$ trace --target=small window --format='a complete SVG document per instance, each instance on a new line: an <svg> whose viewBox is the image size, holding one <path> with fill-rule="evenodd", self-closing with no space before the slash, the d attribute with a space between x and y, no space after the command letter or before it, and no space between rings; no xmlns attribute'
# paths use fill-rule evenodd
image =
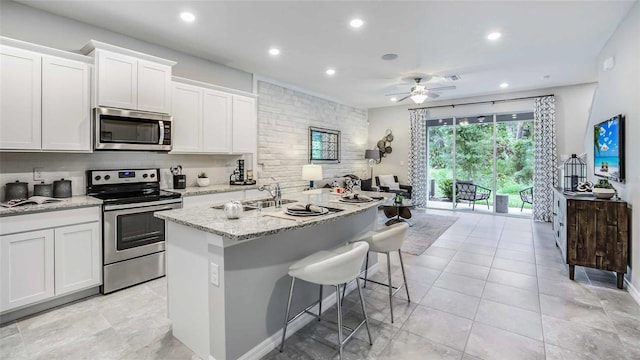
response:
<svg viewBox="0 0 640 360"><path fill-rule="evenodd" d="M311 127L309 127L309 162L340 163L340 131Z"/></svg>

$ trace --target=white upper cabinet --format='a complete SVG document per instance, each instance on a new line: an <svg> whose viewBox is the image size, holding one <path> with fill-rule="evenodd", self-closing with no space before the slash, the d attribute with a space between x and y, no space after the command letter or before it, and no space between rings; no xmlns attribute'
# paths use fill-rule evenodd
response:
<svg viewBox="0 0 640 360"><path fill-rule="evenodd" d="M257 137L256 101L253 97L239 95L215 89L215 85L210 85L186 79L181 80L185 82L173 82L172 93L172 136L173 148L172 153L244 154L249 153L255 153Z"/></svg>
<svg viewBox="0 0 640 360"><path fill-rule="evenodd" d="M90 65L86 63L46 56L42 60L42 150L75 151L91 151L90 74Z"/></svg>
<svg viewBox="0 0 640 360"><path fill-rule="evenodd" d="M27 150L36 150L41 148L41 96L42 56L36 53L6 46L0 46L0 149Z"/></svg>
<svg viewBox="0 0 640 360"><path fill-rule="evenodd" d="M172 86L172 135L172 152L202 152L202 89L198 87L186 84L174 83Z"/></svg>
<svg viewBox="0 0 640 360"><path fill-rule="evenodd" d="M205 89L203 95L204 99L203 103L203 151L215 153L230 153L232 149L232 95L223 92Z"/></svg>
<svg viewBox="0 0 640 360"><path fill-rule="evenodd" d="M172 70L171 66L164 65L142 60L138 60L138 103L137 107L139 110L163 113L170 113L171 109L171 78Z"/></svg>
<svg viewBox="0 0 640 360"><path fill-rule="evenodd" d="M1 58L0 63L1 104L0 109L0 150L59 151L91 151L91 126L90 81L91 67L87 62L87 58L73 54L69 55L73 60L49 55L53 50L32 44L17 42L21 46L25 46L28 50L3 45L0 49ZM55 55L64 52L54 50ZM33 49L43 52L30 51Z"/></svg>
<svg viewBox="0 0 640 360"><path fill-rule="evenodd" d="M171 86L172 66L176 64L175 62L97 41L92 40L80 50L85 54L94 56L96 68L96 105L100 106L163 113L168 113L172 110L171 103Z"/></svg>
<svg viewBox="0 0 640 360"><path fill-rule="evenodd" d="M233 128L232 132L233 136L232 145L232 153L255 153L257 141L257 122L255 110L256 103L254 98L233 95Z"/></svg>
<svg viewBox="0 0 640 360"><path fill-rule="evenodd" d="M138 63L136 58L129 56L102 50L98 50L96 56L97 82L97 102L98 106L113 107L127 109L137 109L137 105Z"/></svg>

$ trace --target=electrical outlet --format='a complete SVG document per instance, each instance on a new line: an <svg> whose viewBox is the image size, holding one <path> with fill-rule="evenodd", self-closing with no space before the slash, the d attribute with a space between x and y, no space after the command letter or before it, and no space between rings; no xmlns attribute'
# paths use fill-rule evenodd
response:
<svg viewBox="0 0 640 360"><path fill-rule="evenodd" d="M33 168L33 180L36 181L43 181L44 179L42 173L42 168L37 167L39 168Z"/></svg>
<svg viewBox="0 0 640 360"><path fill-rule="evenodd" d="M212 262L210 264L210 280L211 284L215 286L219 286L219 269L218 265Z"/></svg>

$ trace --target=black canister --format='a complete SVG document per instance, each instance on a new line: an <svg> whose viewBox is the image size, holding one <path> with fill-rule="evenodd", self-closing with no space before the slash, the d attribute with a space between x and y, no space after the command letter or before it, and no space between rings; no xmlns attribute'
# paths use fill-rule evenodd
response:
<svg viewBox="0 0 640 360"><path fill-rule="evenodd" d="M33 195L36 196L53 197L53 188L52 184L45 184L44 181L39 184L35 184L34 186L34 190Z"/></svg>
<svg viewBox="0 0 640 360"><path fill-rule="evenodd" d="M24 199L28 198L28 183L16 180L15 182L11 183L6 183L5 190L5 201L20 199Z"/></svg>
<svg viewBox="0 0 640 360"><path fill-rule="evenodd" d="M185 189L186 187L186 175L173 175L173 189Z"/></svg>
<svg viewBox="0 0 640 360"><path fill-rule="evenodd" d="M61 180L57 180L53 182L53 197L56 198L68 198L72 196L71 180L66 180L62 178Z"/></svg>

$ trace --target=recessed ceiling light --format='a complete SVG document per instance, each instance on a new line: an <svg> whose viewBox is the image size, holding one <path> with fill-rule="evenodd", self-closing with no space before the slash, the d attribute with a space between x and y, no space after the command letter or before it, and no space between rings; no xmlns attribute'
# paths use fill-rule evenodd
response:
<svg viewBox="0 0 640 360"><path fill-rule="evenodd" d="M183 21L188 22L190 23L195 21L195 16L193 13L189 12L181 12L180 15L180 17Z"/></svg>
<svg viewBox="0 0 640 360"><path fill-rule="evenodd" d="M364 22L362 19L357 18L350 20L350 26L353 28L359 28L363 26Z"/></svg>
<svg viewBox="0 0 640 360"><path fill-rule="evenodd" d="M280 54L280 50L277 48L270 48L269 50L269 54L273 56L276 56Z"/></svg>
<svg viewBox="0 0 640 360"><path fill-rule="evenodd" d="M398 58L398 55L393 53L388 53L390 54L384 54L381 58L384 60L389 61L394 60Z"/></svg>
<svg viewBox="0 0 640 360"><path fill-rule="evenodd" d="M330 76L335 75L336 72L335 69L330 68L328 69L327 69L325 73Z"/></svg>
<svg viewBox="0 0 640 360"><path fill-rule="evenodd" d="M397 100L397 98L395 97L391 97L390 100L392 102L396 102Z"/></svg>
<svg viewBox="0 0 640 360"><path fill-rule="evenodd" d="M494 41L499 39L502 35L500 32L492 32L487 35L487 39Z"/></svg>
<svg viewBox="0 0 640 360"><path fill-rule="evenodd" d="M510 85L508 83L504 82L499 85L501 89L502 88L506 88Z"/></svg>

